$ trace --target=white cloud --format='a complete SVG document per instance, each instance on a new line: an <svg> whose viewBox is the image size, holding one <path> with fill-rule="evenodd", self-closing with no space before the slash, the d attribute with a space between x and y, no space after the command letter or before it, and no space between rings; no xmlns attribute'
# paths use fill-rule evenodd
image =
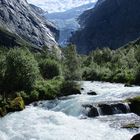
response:
<svg viewBox="0 0 140 140"><path fill-rule="evenodd" d="M95 2L98 0L27 0L28 2L33 4L37 6L42 8L43 9L48 11L49 12L59 12L63 11L76 7L86 4L93 2Z"/></svg>

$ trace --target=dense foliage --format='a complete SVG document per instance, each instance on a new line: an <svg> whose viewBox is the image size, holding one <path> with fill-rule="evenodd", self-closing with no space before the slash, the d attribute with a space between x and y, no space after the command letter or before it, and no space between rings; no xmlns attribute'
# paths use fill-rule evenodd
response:
<svg viewBox="0 0 140 140"><path fill-rule="evenodd" d="M0 116L2 116L8 112L16 110L20 110L24 108L23 103L28 104L35 101L42 100L46 100L53 99L60 96L64 96L74 94L80 94L80 86L77 85L75 81L82 80L89 80L104 81L126 83L127 85L132 84L140 84L140 45L139 40L122 47L116 50L112 50L109 48L97 49L93 51L88 55L81 55L77 54L75 45L70 45L67 47L62 49L62 56L58 58L55 50L51 52L45 50L42 52L32 52L25 48L16 48L6 49L2 47L0 49Z"/></svg>
<svg viewBox="0 0 140 140"><path fill-rule="evenodd" d="M82 75L83 79L88 80L97 80L113 82L128 83L132 83L139 84L140 82L140 54L140 47L139 43L131 43L121 48L116 50L112 50L108 48L98 49L90 53L89 56L83 56L82 59L82 69L83 73Z"/></svg>
<svg viewBox="0 0 140 140"><path fill-rule="evenodd" d="M10 91L16 91L27 90L31 90L33 86L34 86L36 81L39 77L39 70L37 61L35 60L33 55L27 50L24 50L16 48L14 49L12 49L7 53L5 62L6 66L6 69L4 79L4 84L5 90L9 92Z"/></svg>

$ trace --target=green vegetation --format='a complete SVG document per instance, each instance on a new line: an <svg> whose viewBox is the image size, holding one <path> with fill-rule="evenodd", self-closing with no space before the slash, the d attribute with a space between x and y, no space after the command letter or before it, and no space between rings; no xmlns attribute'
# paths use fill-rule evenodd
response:
<svg viewBox="0 0 140 140"><path fill-rule="evenodd" d="M30 50L24 50L17 48L13 49L11 49L7 54L5 62L6 64L6 69L4 79L4 90L8 92L17 91L27 90L31 90L35 84L36 81L39 77L39 70L37 61L35 60L33 55L28 51Z"/></svg>
<svg viewBox="0 0 140 140"><path fill-rule="evenodd" d="M56 51L48 52L50 51L45 50L41 52L32 52L28 49L24 47L22 48L14 48L6 49L2 47L0 49L0 116L5 116L8 112L19 111L23 109L24 109L25 105L29 104L35 101L44 100L51 100L61 96L64 96L74 94L79 94L80 92L80 88L76 82L73 82L73 80L78 80L80 76L77 72L78 68L80 68L78 62L79 60L75 47L71 46L69 47L73 49L66 48L68 49L70 54L69 57L61 58L57 58ZM74 64L74 68L70 67L70 63L72 65L71 61L67 59L71 59ZM67 73L65 72L69 70L69 67L71 72ZM69 77L69 79L66 78Z"/></svg>
<svg viewBox="0 0 140 140"><path fill-rule="evenodd" d="M63 49L63 55L64 55L63 59L63 63L64 75L66 80L80 80L81 78L81 74L80 63L81 65L80 61L80 57L77 53L76 50L76 46L72 45L69 45L69 46Z"/></svg>
<svg viewBox="0 0 140 140"><path fill-rule="evenodd" d="M95 49L97 50L91 52L88 56L82 56L82 68L81 66L82 72L82 78L85 80L95 80L102 81L117 82L129 84L140 84L140 59L139 55L140 49L140 44L137 40L136 42L133 42L123 47L116 50L112 50L108 48L99 49Z"/></svg>
<svg viewBox="0 0 140 140"><path fill-rule="evenodd" d="M140 45L139 41L136 41L116 50L112 50L108 48L98 49L92 52L88 55L81 55L77 54L75 45L70 45L67 47L62 49L62 56L57 58L57 54L56 50L50 52L44 49L42 52L31 51L25 47L21 48L15 48L7 49L3 47L0 47L0 116L4 116L8 112L20 110L24 109L24 105L30 104L32 102L42 100L51 100L61 96L65 96L73 94L80 94L80 85L74 81L83 80L94 80L101 81L118 82L125 83L127 87L132 85L130 84L140 84ZM139 106L139 101L135 100L128 101L131 102L131 108L136 110L133 112L140 112L139 107L135 108L135 106Z"/></svg>
<svg viewBox="0 0 140 140"><path fill-rule="evenodd" d="M57 76L61 75L61 68L59 64L58 64L56 60L47 59L43 59L45 60L42 60L39 64L41 74L44 79L51 79Z"/></svg>

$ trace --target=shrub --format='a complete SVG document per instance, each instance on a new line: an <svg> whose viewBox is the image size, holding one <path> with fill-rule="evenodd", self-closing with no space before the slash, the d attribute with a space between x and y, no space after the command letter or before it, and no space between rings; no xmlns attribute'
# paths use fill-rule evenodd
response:
<svg viewBox="0 0 140 140"><path fill-rule="evenodd" d="M11 49L8 53L6 58L6 62L7 68L5 74L5 90L9 92L10 91L18 91L31 90L39 76L39 73L38 64L31 53L27 50L25 50L18 48L14 48L16 49Z"/></svg>
<svg viewBox="0 0 140 140"><path fill-rule="evenodd" d="M80 85L77 83L73 81L66 81L62 83L60 92L60 96L66 96L76 94L81 94L80 89Z"/></svg>
<svg viewBox="0 0 140 140"><path fill-rule="evenodd" d="M59 96L60 92L60 87L63 81L59 79L60 80L53 80L43 81L45 80L39 81L37 82L35 88L34 86L34 90L36 90L39 94L39 99L42 100L47 100L57 98L55 97Z"/></svg>
<svg viewBox="0 0 140 140"><path fill-rule="evenodd" d="M39 64L41 75L42 73L43 78L47 79L51 79L55 77L56 76L57 76L61 75L61 71L60 66L57 61L49 59L44 59L46 60L41 60L43 61Z"/></svg>
<svg viewBox="0 0 140 140"><path fill-rule="evenodd" d="M63 53L64 51L64 57L63 61L64 65L64 75L66 80L80 80L81 78L81 72L80 67L81 63L79 62L81 62L79 58L79 56L76 51L76 46L72 45L68 45L70 46L64 48Z"/></svg>

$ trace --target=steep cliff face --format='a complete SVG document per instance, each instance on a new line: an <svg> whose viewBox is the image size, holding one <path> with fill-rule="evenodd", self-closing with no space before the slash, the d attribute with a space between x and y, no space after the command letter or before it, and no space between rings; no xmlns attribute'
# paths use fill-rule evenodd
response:
<svg viewBox="0 0 140 140"><path fill-rule="evenodd" d="M81 25L81 29L75 33L74 33L72 39L71 37L71 42L77 45L78 46L77 48L80 53L88 53L98 47L100 48L105 47L110 47L114 49L115 49L129 42L130 41L134 40L140 36L140 1L138 0L99 0L94 9L86 11L86 12L79 17L79 21Z"/></svg>
<svg viewBox="0 0 140 140"><path fill-rule="evenodd" d="M0 0L0 28L8 31L8 32L12 33L30 43L41 48L43 46L48 46L51 50L51 46L57 46L56 38L58 38L59 32L56 28L51 22L47 21L46 21L28 4L26 0Z"/></svg>

